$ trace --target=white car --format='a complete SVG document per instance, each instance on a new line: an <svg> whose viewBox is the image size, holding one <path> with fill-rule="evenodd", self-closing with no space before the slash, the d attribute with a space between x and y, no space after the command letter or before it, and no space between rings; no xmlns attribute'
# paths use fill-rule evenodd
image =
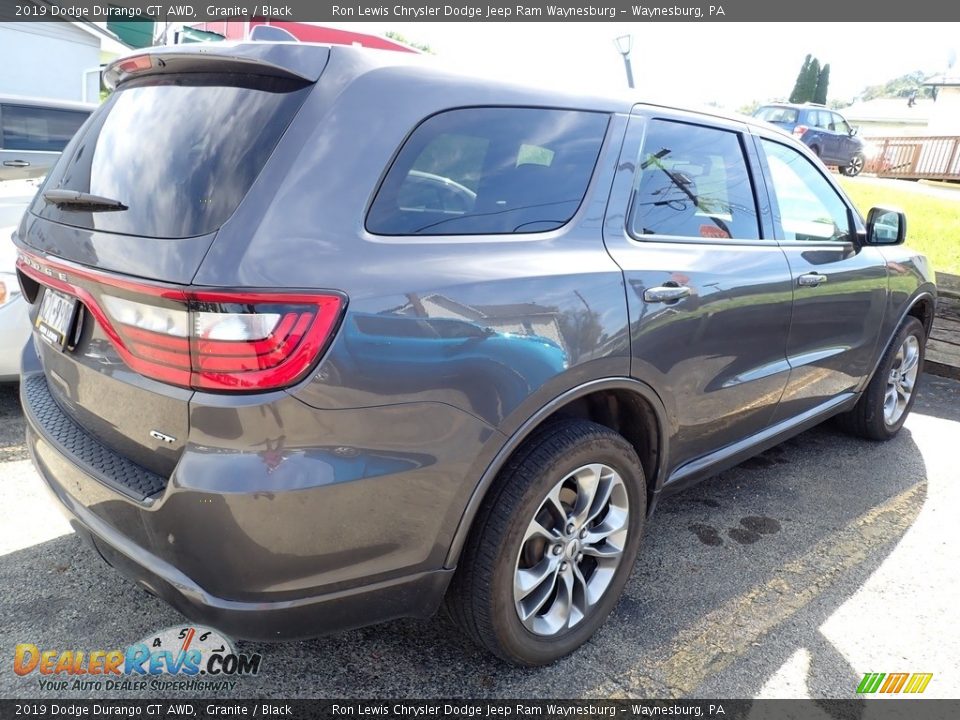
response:
<svg viewBox="0 0 960 720"><path fill-rule="evenodd" d="M21 352L30 335L30 324L28 316L28 305L21 295L15 268L16 254L15 247L10 239L15 227L0 228L0 382L16 382L19 377Z"/></svg>

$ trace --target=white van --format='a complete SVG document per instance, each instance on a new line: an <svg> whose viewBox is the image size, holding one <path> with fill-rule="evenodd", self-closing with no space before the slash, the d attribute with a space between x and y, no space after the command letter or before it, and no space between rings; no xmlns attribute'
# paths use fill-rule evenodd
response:
<svg viewBox="0 0 960 720"><path fill-rule="evenodd" d="M37 98L0 95L0 180L35 178L45 176L53 165L68 142L97 106L93 104Z"/></svg>

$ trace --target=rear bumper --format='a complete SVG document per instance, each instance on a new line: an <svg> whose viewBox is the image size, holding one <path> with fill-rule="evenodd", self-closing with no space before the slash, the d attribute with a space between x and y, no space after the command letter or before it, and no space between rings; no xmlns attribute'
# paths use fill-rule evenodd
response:
<svg viewBox="0 0 960 720"><path fill-rule="evenodd" d="M339 591L275 602L249 602L224 599L207 592L188 576L167 562L134 543L88 509L67 491L67 487L98 482L76 467L31 427L28 431L28 448L41 476L75 530L93 545L105 560L131 580L169 603L189 619L222 631L234 638L262 640L305 638L402 617L429 617L437 610L453 570L438 570L413 574Z"/></svg>
<svg viewBox="0 0 960 720"><path fill-rule="evenodd" d="M428 617L437 610L453 571L443 563L474 483L469 478L470 461L494 432L478 419L445 405L424 403L351 410L316 410L287 395L271 397L269 404L220 407L198 403L191 422L191 436L174 471L158 491L130 492L141 478L132 464L80 428L62 429L72 421L35 387L44 382L36 354L30 346L24 351L21 399L26 416L28 448L42 478L77 531L91 539L101 555L117 569L194 620L241 639L282 639L307 637L402 617ZM280 439L265 452L252 443L247 428L263 434L265 407Z"/></svg>

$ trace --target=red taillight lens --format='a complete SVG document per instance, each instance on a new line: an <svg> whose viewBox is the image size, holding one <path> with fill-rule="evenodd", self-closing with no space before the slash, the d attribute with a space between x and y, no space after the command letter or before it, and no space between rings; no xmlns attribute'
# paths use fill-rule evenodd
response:
<svg viewBox="0 0 960 720"><path fill-rule="evenodd" d="M803 125L796 125L793 131L794 135L799 138L808 131L808 127Z"/></svg>
<svg viewBox="0 0 960 720"><path fill-rule="evenodd" d="M97 320L131 370L162 382L208 391L260 391L284 388L302 379L319 358L333 334L346 303L340 295L319 293L278 293L188 290L122 280L97 272L70 268L70 272L96 281L102 290L97 297L83 288L47 273L48 266L22 256L17 266L39 282L78 296Z"/></svg>
<svg viewBox="0 0 960 720"><path fill-rule="evenodd" d="M180 309L103 295L103 302L128 350L136 359L134 370L164 381L206 390L263 390L283 387L301 379L320 354L339 318L342 302L340 297L332 295L283 296L262 294L186 292Z"/></svg>

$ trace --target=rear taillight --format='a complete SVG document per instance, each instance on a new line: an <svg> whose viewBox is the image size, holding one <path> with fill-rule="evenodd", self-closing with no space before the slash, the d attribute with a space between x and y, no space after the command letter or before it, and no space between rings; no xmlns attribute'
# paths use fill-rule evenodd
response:
<svg viewBox="0 0 960 720"><path fill-rule="evenodd" d="M282 388L301 380L318 360L336 328L346 301L340 295L329 293L278 293L179 289L115 279L109 275L71 268L69 272L95 280L103 290L98 297L71 283L63 273L48 274L47 265L22 257L18 264L22 271L40 282L76 295L96 318L128 366L140 374L167 383L209 391L262 391Z"/></svg>
<svg viewBox="0 0 960 720"><path fill-rule="evenodd" d="M793 130L793 135L798 138L802 137L806 133L809 128L803 125L796 125Z"/></svg>
<svg viewBox="0 0 960 720"><path fill-rule="evenodd" d="M178 310L143 302L104 297L104 303L129 351L137 357L140 372L178 384L188 375L190 387L207 390L263 390L283 387L300 380L319 357L340 317L342 299L335 295L280 295L260 293L206 292L186 291L184 305Z"/></svg>

